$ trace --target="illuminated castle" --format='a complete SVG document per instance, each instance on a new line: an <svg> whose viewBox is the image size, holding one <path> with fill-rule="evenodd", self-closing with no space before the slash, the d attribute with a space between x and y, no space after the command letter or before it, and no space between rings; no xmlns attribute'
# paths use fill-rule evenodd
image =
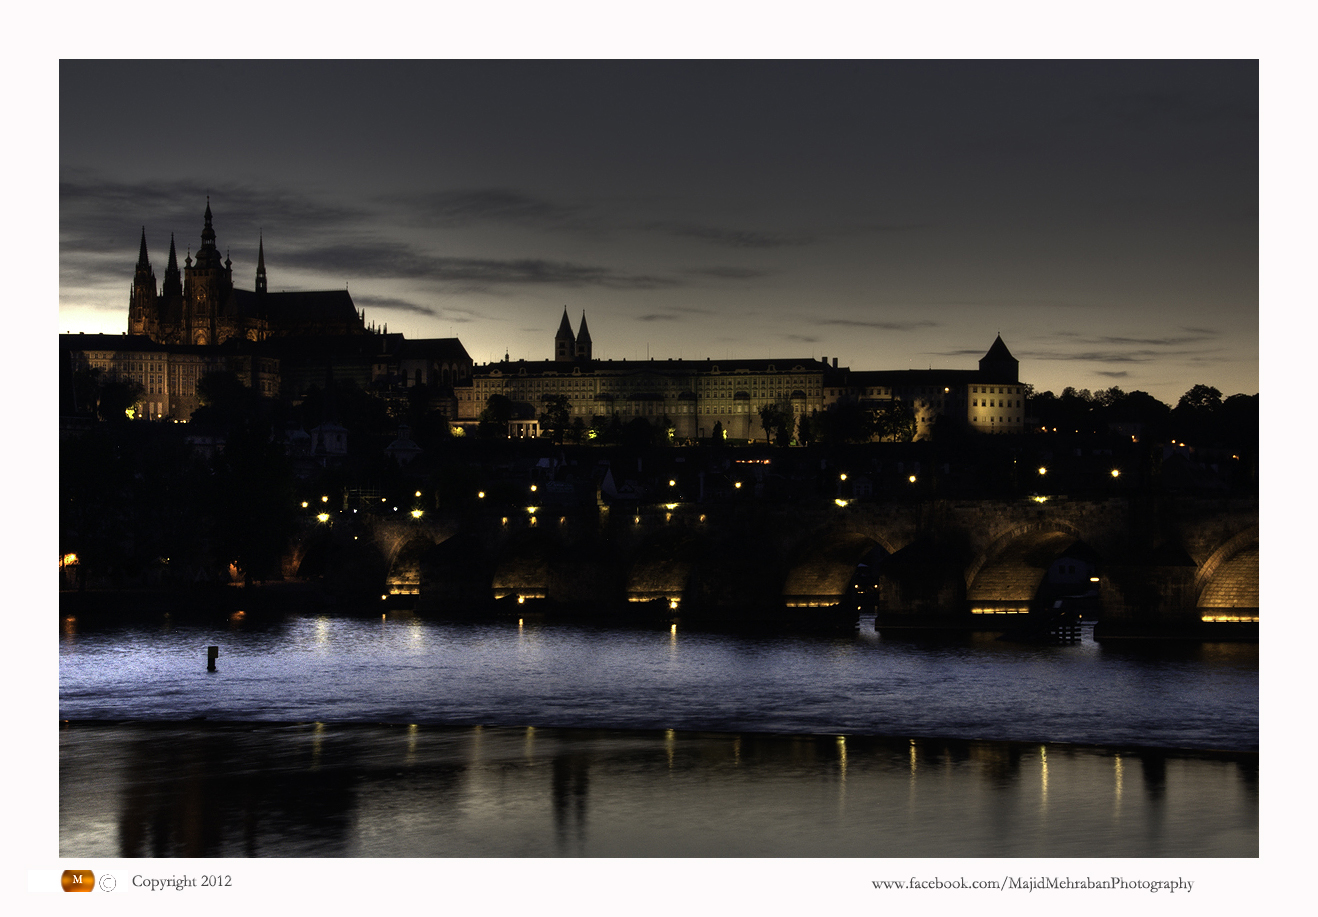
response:
<svg viewBox="0 0 1318 917"><path fill-rule="evenodd" d="M194 260L189 254L180 273L172 235L163 284L159 288L148 257L145 227L142 233L140 249L130 296L128 334L142 335L162 344L219 344L234 339L257 341L278 337L324 335L364 335L368 333L362 315L356 309L347 290L269 293L261 239L253 291L234 288L231 260L220 258L208 199L199 249Z"/></svg>

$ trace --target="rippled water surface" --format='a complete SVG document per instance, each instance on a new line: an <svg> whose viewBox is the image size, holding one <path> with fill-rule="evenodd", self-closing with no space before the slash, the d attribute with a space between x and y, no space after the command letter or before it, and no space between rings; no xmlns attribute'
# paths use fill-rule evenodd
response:
<svg viewBox="0 0 1318 917"><path fill-rule="evenodd" d="M1256 645L1213 644L1159 648L1085 641L1076 646L1028 646L987 639L933 642L886 638L868 628L843 638L764 636L509 622L474 624L426 620L403 613L377 618L296 615L259 623L236 618L220 625L172 625L166 620L98 627L65 620L60 642L60 716L67 719L322 721L740 731L800 734L846 734L1242 750L1258 749L1258 654ZM206 646L219 645L218 672L206 672Z"/></svg>
<svg viewBox="0 0 1318 917"><path fill-rule="evenodd" d="M158 619L99 625L67 618L60 642L60 840L62 856L935 856L1258 856L1258 655L1256 646L1208 645L1154 650L1128 645L1027 646L986 639L928 642L882 638L869 627L841 637L726 634L660 627L630 629L526 622L456 623L392 613L382 618L310 615L238 616L207 625ZM219 646L218 671L206 672L206 647Z"/></svg>

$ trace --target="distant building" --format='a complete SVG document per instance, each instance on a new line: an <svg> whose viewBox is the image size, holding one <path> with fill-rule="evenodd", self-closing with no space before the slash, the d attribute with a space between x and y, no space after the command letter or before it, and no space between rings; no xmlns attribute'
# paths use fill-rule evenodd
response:
<svg viewBox="0 0 1318 917"><path fill-rule="evenodd" d="M163 285L158 286L148 253L144 227L130 294L128 332L123 335L60 335L62 365L71 374L83 370L100 370L103 379L135 381L144 392L133 413L138 418L188 420L199 405L195 384L209 372L231 372L260 395L300 400L313 385L324 385L327 374L374 391L398 411L407 407L409 388L431 385L438 407L451 417L457 412L450 387L470 381L472 361L457 338L410 340L366 324L346 290L270 293L261 239L253 291L235 288L231 260L220 258L208 199L196 260L189 253L180 272L172 236ZM337 444L329 437L323 446L332 453ZM86 411L89 406L70 405L74 411Z"/></svg>
<svg viewBox="0 0 1318 917"><path fill-rule="evenodd" d="M280 389L279 360L271 356L232 346L165 345L157 343L142 335L61 334L60 349L68 358L70 372L98 371L103 380L136 382L144 393L134 409L136 418L152 420L171 418L187 420L200 405L196 389L197 382L210 373L232 372L243 384L264 396L276 397ZM92 406L71 405L77 411L85 411Z"/></svg>
<svg viewBox="0 0 1318 917"><path fill-rule="evenodd" d="M227 256L221 262L208 199L196 260L189 254L180 274L172 235L163 284L158 288L148 255L145 226L130 296L128 334L141 335L162 344L218 345L234 339L257 341L280 337L322 335L366 335L369 331L346 290L269 293L262 238L259 242L254 288L251 292L234 287L232 265Z"/></svg>
<svg viewBox="0 0 1318 917"><path fill-rule="evenodd" d="M854 371L815 357L725 360L676 360L618 361L593 359L584 313L579 331L574 335L565 309L555 338L552 361L505 361L475 366L470 387L456 389L459 421L470 423L478 419L491 395L503 395L521 409L513 424L514 435L536 435L537 419L549 399L562 394L569 400L571 417L589 426L593 417L617 415L623 423L640 416L654 423L666 417L673 424L676 438L707 438L719 424L729 437L743 439L764 437L758 410L766 404L790 410L796 420L844 400L868 405L897 400L909 406L916 417L918 439L928 438L940 416L980 433L1018 433L1024 431L1024 387L1019 381L1019 365L999 336L974 370Z"/></svg>
<svg viewBox="0 0 1318 917"><path fill-rule="evenodd" d="M1027 386L1019 381L1019 364L998 335L976 370L937 369L919 370L840 370L830 376L825 397L826 405L841 401L856 401L863 405L898 400L912 408L917 424L916 439L928 439L933 433L935 425L943 419L971 432L991 434L1022 433L1025 429L1025 404Z"/></svg>

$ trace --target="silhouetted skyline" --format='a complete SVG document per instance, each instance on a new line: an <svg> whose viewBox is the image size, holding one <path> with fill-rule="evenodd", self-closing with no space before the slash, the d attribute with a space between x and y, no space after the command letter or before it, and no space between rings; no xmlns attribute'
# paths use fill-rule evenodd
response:
<svg viewBox="0 0 1318 917"><path fill-rule="evenodd" d="M415 337L459 336L474 359L546 359L564 305L575 322L586 312L599 358L826 356L858 369L971 368L1000 332L1036 387L1143 390L1171 403L1196 382L1254 395L1259 380L1258 62L121 62L91 61L60 64L60 331L119 332L126 328L128 293L143 225L158 277L173 233L180 259L198 243L208 193L220 248L233 258L236 284L251 289L261 235L272 290L347 288L369 320Z"/></svg>

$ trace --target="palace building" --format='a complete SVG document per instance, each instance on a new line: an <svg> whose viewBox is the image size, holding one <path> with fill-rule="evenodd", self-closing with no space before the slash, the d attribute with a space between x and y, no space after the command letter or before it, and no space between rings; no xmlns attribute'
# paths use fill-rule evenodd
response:
<svg viewBox="0 0 1318 917"><path fill-rule="evenodd" d="M570 416L589 427L593 418L617 415L624 423L640 416L653 424L667 417L678 439L709 438L718 424L732 438L753 439L764 435L758 410L766 404L790 411L795 421L843 400L865 404L899 401L910 407L917 422L916 439L929 438L939 417L948 417L977 433L1012 433L1024 431L1024 386L1018 381L1018 363L999 336L974 370L854 371L815 357L759 359L614 361L594 359L584 313L575 335L565 308L553 345L553 359L543 361L509 360L474 367L471 387L456 390L459 421L471 424L479 418L492 394L508 398L519 411L511 426L515 436L537 436L539 416L548 400L562 394L568 399Z"/></svg>

